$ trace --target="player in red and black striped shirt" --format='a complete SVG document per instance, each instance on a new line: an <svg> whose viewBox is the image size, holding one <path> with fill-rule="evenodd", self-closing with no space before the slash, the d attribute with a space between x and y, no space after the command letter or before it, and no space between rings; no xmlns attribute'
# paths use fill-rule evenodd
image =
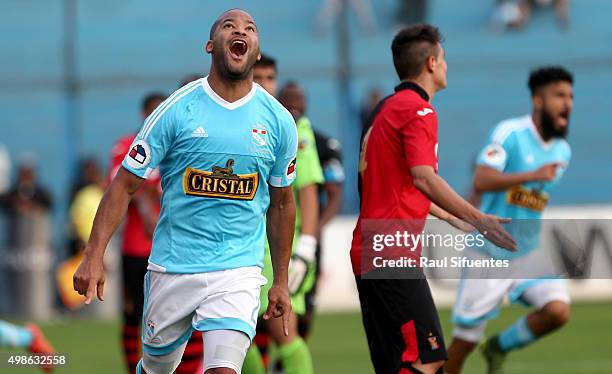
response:
<svg viewBox="0 0 612 374"><path fill-rule="evenodd" d="M515 243L499 224L506 220L481 213L458 195L437 173L437 115L430 102L434 94L446 87L446 65L439 30L431 25L417 25L401 30L392 42L393 61L401 83L394 94L383 100L376 108L363 135L359 171L361 206L360 216L354 232L351 255L372 362L377 373L438 373L447 357L436 309L426 279L422 276L407 276L390 272L374 263L373 259L383 253L374 251L370 241L372 230L401 229L417 234L422 231L428 212L456 226L468 229L474 227L495 244L514 251ZM391 251L382 256L386 259L395 259L400 253ZM420 256L420 246L413 251L416 257Z"/></svg>

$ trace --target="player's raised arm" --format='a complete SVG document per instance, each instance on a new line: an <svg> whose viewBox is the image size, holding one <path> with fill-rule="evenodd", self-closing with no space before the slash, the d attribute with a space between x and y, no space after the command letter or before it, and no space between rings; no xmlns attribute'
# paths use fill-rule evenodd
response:
<svg viewBox="0 0 612 374"><path fill-rule="evenodd" d="M103 257L110 238L121 222L133 194L137 191L143 180L121 167L103 197L98 208L94 221L90 237L84 251L84 258L73 277L74 289L80 294L86 297L85 303L89 305L96 292L99 300L103 301L103 293L105 278L103 264Z"/></svg>
<svg viewBox="0 0 612 374"><path fill-rule="evenodd" d="M434 203L451 214L471 224L487 238L497 245L512 251L516 251L516 243L512 237L501 227L500 223L505 223L507 220L495 216L483 214L466 201L449 186L446 181L436 174L432 166L427 165L413 166L410 170L416 188L418 189Z"/></svg>
<svg viewBox="0 0 612 374"><path fill-rule="evenodd" d="M474 176L474 188L479 193L491 191L502 191L514 186L533 181L550 181L554 180L557 174L557 169L563 165L557 163L549 163L533 171L516 173L505 173L489 166L483 165L479 165L476 169Z"/></svg>
<svg viewBox="0 0 612 374"><path fill-rule="evenodd" d="M274 277L273 284L268 293L269 303L264 319L283 317L283 326L285 335L288 335L288 320L291 310L291 306L288 289L288 266L292 250L292 241L294 232L296 208L291 187L274 187L270 186L270 205L267 214L266 228L270 249Z"/></svg>

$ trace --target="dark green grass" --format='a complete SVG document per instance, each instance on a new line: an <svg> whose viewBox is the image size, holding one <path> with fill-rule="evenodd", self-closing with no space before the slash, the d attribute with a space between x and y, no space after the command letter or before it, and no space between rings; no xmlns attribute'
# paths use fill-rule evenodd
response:
<svg viewBox="0 0 612 374"><path fill-rule="evenodd" d="M527 348L511 355L507 363L507 374L532 373L584 373L595 374L612 373L612 303L574 305L572 319L565 328ZM119 323L72 319L43 325L42 329L56 347L57 351L68 354L68 367L58 369L55 373L124 373L119 344ZM372 373L367 347L359 313L320 315L315 322L314 331L309 343L314 358L316 373ZM498 331L526 312L524 308L505 308L499 319L492 322L488 329L489 333ZM484 373L484 365L479 353L475 352L466 364L465 373ZM450 310L442 310L440 314L444 327L446 340L450 340ZM0 365L0 373L10 373L27 374L40 372L34 369L18 368L9 369Z"/></svg>

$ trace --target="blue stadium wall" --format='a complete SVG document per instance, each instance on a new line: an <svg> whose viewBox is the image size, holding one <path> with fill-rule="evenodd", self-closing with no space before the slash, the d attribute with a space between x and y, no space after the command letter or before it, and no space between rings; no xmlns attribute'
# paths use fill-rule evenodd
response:
<svg viewBox="0 0 612 374"><path fill-rule="evenodd" d="M66 100L63 83L63 1L7 1L0 3L0 99L2 111L0 142L7 146L15 164L25 155L35 155L43 184L50 187L60 206L64 205L72 171L68 166L73 155L96 156L106 167L111 146L122 135L135 131L140 127L139 106L143 94L151 90L169 92L176 89L180 78L193 73L206 74L210 60L203 50L211 23L220 12L231 7L241 7L251 12L259 24L262 50L278 59L280 66L280 82L295 79L304 85L309 99L309 114L315 127L343 141L348 177L344 212L353 214L357 208L355 174L360 127L357 115L358 106L368 89L376 86L388 94L397 82L391 62L390 46L397 0L373 1L378 31L373 36L358 29L353 11L350 16L350 44L351 78L347 92L342 92L337 77L339 62L335 27L323 36L314 32L315 17L323 1L183 1L139 0L77 1L76 74L79 91L78 101L71 103ZM500 35L492 33L488 26L491 1L469 0L462 1L438 0L430 2L429 21L439 26L446 37L449 87L434 98L440 121L440 172L458 191L465 191L469 185L471 161L493 126L502 119L528 113L530 102L525 80L530 69L541 64L563 64L575 72L575 109L571 121L570 142L573 149L573 160L565 179L552 199L552 204L575 204L609 202L612 171L610 164L612 61L612 2L604 0L582 0L571 3L571 27L561 32L556 26L552 12L536 13L524 31ZM56 240L60 239L64 223L56 222ZM76 129L66 127L69 116L76 119ZM55 218L65 216L56 210Z"/></svg>

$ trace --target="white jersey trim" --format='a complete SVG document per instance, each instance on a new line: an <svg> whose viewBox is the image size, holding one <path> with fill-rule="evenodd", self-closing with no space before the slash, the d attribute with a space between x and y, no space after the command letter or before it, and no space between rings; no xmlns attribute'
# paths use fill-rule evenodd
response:
<svg viewBox="0 0 612 374"><path fill-rule="evenodd" d="M145 139L146 139L155 125L161 117L168 109L182 98L191 92L198 87L198 79L188 84L180 89L176 91L167 99L155 109L153 113L148 117L141 131L143 141Z"/></svg>
<svg viewBox="0 0 612 374"><path fill-rule="evenodd" d="M250 101L254 96L257 89L256 84L252 84L251 90L243 97L233 102L229 102L224 99L215 92L210 86L208 82L208 76L207 76L200 80L204 90L208 95L211 99L221 106L229 110L233 110L238 108L244 105Z"/></svg>
<svg viewBox="0 0 612 374"><path fill-rule="evenodd" d="M147 270L164 273L167 271L165 267L152 263L149 259L148 263Z"/></svg>
<svg viewBox="0 0 612 374"><path fill-rule="evenodd" d="M525 129L531 125L532 121L530 115L526 115L521 117L510 119L500 122L494 131L492 135L492 141L495 143L502 144L512 132Z"/></svg>

